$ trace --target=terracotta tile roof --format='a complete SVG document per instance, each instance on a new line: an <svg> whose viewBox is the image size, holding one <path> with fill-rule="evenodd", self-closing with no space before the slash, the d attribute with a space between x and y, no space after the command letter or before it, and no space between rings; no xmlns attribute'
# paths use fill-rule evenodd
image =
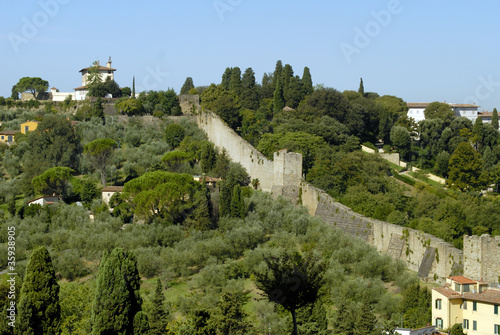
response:
<svg viewBox="0 0 500 335"><path fill-rule="evenodd" d="M469 300L475 300L477 301L491 303L496 304L500 304L500 291L491 289L488 289L481 293L476 293L468 292L463 294L463 298Z"/></svg>
<svg viewBox="0 0 500 335"><path fill-rule="evenodd" d="M116 71L116 69L104 66L99 66L99 69L98 70L102 71L106 70L104 71ZM93 67L86 67L88 68L84 68L78 72L82 72L86 70L89 70Z"/></svg>
<svg viewBox="0 0 500 335"><path fill-rule="evenodd" d="M454 276L449 278L452 280L459 283L460 284L475 284L478 282L463 276Z"/></svg>
<svg viewBox="0 0 500 335"><path fill-rule="evenodd" d="M0 134L3 135L15 135L15 134L20 132L20 130L7 130L3 131L0 131Z"/></svg>
<svg viewBox="0 0 500 335"><path fill-rule="evenodd" d="M433 288L435 291L445 296L446 298L451 299L457 299L462 298L462 295L460 293L453 290L449 288L441 287L437 287L439 288Z"/></svg>
<svg viewBox="0 0 500 335"><path fill-rule="evenodd" d="M122 192L123 190L123 186L106 186L100 191L103 192Z"/></svg>
<svg viewBox="0 0 500 335"><path fill-rule="evenodd" d="M481 106L470 104L464 104L446 103L452 107L472 108L478 108ZM407 107L410 108L426 108L431 103L407 103Z"/></svg>
<svg viewBox="0 0 500 335"><path fill-rule="evenodd" d="M87 88L87 86L80 86L82 87L78 87L74 89L75 91L78 90L86 90Z"/></svg>

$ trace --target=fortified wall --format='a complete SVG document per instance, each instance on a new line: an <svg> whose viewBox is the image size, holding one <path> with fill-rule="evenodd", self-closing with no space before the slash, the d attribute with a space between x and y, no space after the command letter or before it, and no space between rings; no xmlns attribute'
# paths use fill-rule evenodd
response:
<svg viewBox="0 0 500 335"><path fill-rule="evenodd" d="M294 204L303 204L311 214L320 217L325 222L354 236L364 240L392 258L401 260L412 270L418 272L421 278L442 283L447 276L463 274L472 278L496 283L500 274L500 237L491 238L489 235L464 237L464 252L434 236L412 229L365 217L354 212L349 208L339 203L325 192L302 180L302 155L284 150L274 154L274 162L268 159L231 129L213 112L200 112L197 117L198 126L205 131L210 141L220 148L225 148L230 158L245 167L252 179L259 179L261 189L276 195L282 195L291 199Z"/></svg>

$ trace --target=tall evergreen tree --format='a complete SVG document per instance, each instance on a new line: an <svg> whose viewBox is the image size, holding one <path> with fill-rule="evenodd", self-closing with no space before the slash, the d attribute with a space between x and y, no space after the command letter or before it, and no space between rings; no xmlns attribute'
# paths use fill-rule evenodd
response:
<svg viewBox="0 0 500 335"><path fill-rule="evenodd" d="M276 64L275 69L273 73L273 79L272 83L273 89L273 93L276 88L278 84L278 79L279 81L282 77L283 68L282 61L280 60L278 60Z"/></svg>
<svg viewBox="0 0 500 335"><path fill-rule="evenodd" d="M472 139L475 145L475 149L479 151L482 146L484 132L483 129L483 125L482 118L478 117L475 122L473 126L472 132L473 134L473 139Z"/></svg>
<svg viewBox="0 0 500 335"><path fill-rule="evenodd" d="M252 110L257 110L259 106L259 96L256 84L255 74L252 68L247 68L244 73L242 77L241 107Z"/></svg>
<svg viewBox="0 0 500 335"><path fill-rule="evenodd" d="M150 329L148 319L148 317L146 313L142 311L140 311L135 314L133 321L133 334L136 335L150 335Z"/></svg>
<svg viewBox="0 0 500 335"><path fill-rule="evenodd" d="M243 306L247 299L244 292L223 292L215 310L209 321L210 327L215 330L217 334L226 334L243 335L248 334L251 328L251 323L247 320L247 316L243 309Z"/></svg>
<svg viewBox="0 0 500 335"><path fill-rule="evenodd" d="M241 71L239 67L236 67L232 69L229 86L229 90L234 92L238 97L240 97L242 92L243 87L242 89Z"/></svg>
<svg viewBox="0 0 500 335"><path fill-rule="evenodd" d="M227 180L222 185L220 190L219 199L219 216L220 218L231 215L231 208L232 194L230 186Z"/></svg>
<svg viewBox="0 0 500 335"><path fill-rule="evenodd" d="M229 91L231 79L233 68L229 68L228 66L222 76L221 86L225 89Z"/></svg>
<svg viewBox="0 0 500 335"><path fill-rule="evenodd" d="M291 77L289 81L289 86L285 96L286 105L292 108L297 108L300 102L303 98L303 87L301 80L299 76L294 76L296 77Z"/></svg>
<svg viewBox="0 0 500 335"><path fill-rule="evenodd" d="M291 65L287 64L286 64L283 69L282 75L281 82L283 86L283 96L286 97L289 95L290 80L294 75L294 73Z"/></svg>
<svg viewBox="0 0 500 335"><path fill-rule="evenodd" d="M344 299L340 303L337 307L337 316L333 324L333 327L336 334L351 335L355 335L356 315L352 306L352 303Z"/></svg>
<svg viewBox="0 0 500 335"><path fill-rule="evenodd" d="M203 173L207 173L215 167L216 163L216 155L215 150L213 144L207 141L202 145L201 149L200 160L200 166L202 170Z"/></svg>
<svg viewBox="0 0 500 335"><path fill-rule="evenodd" d="M21 298L18 307L18 312L19 320L16 330L16 334L59 334L61 327L61 309L59 301L59 294L60 288L55 277L55 273L49 253L45 247L41 246L32 251L26 270L25 278L21 290Z"/></svg>
<svg viewBox="0 0 500 335"><path fill-rule="evenodd" d="M165 297L164 297L162 284L160 279L158 277L154 296L152 300L152 309L150 313L150 335L161 335L165 333L166 326L168 322L166 318L167 314L165 307Z"/></svg>
<svg viewBox="0 0 500 335"><path fill-rule="evenodd" d="M491 122L492 126L497 130L499 129L499 122L498 113L496 108L493 109L493 110Z"/></svg>
<svg viewBox="0 0 500 335"><path fill-rule="evenodd" d="M125 251L120 248L116 248L109 254L105 254L100 265L97 279L95 296L93 304L91 319L92 327L92 334L133 334L134 328L134 317L142 308L142 300L139 293L140 285L140 279L137 267L137 262L134 255Z"/></svg>
<svg viewBox="0 0 500 335"><path fill-rule="evenodd" d="M193 81L194 80L190 77L187 77L181 89L180 94L182 95L189 94L190 90L194 88L195 87Z"/></svg>
<svg viewBox="0 0 500 335"><path fill-rule="evenodd" d="M135 87L135 76L133 76L132 92L132 96L131 94L132 99L135 99L136 98Z"/></svg>
<svg viewBox="0 0 500 335"><path fill-rule="evenodd" d="M308 95L312 93L314 91L312 79L310 72L310 69L307 67L305 67L303 73L302 79L303 89L304 95Z"/></svg>
<svg viewBox="0 0 500 335"><path fill-rule="evenodd" d="M276 113L282 111L285 106L285 104L283 92L283 86L281 83L281 79L278 79L274 93L273 97L273 101L274 113Z"/></svg>
<svg viewBox="0 0 500 335"><path fill-rule="evenodd" d="M360 83L358 91L359 94L360 92L361 96L364 96L364 87L363 80L364 79L360 78Z"/></svg>
<svg viewBox="0 0 500 335"><path fill-rule="evenodd" d="M274 91L275 87L273 85L273 74L271 73L264 73L262 80L261 96L265 99L272 98L273 96Z"/></svg>
<svg viewBox="0 0 500 335"><path fill-rule="evenodd" d="M231 217L244 219L245 215L245 206L244 201L241 194L241 186L238 184L233 187L233 188L230 206Z"/></svg>
<svg viewBox="0 0 500 335"><path fill-rule="evenodd" d="M373 335L378 334L375 329L377 323L377 319L374 313L372 304L369 300L366 292L361 303L361 307L359 312L357 316L357 321L355 324L355 335Z"/></svg>

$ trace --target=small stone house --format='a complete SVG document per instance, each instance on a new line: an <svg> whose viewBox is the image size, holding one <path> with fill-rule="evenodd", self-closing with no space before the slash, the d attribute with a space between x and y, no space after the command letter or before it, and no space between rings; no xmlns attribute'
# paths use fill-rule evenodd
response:
<svg viewBox="0 0 500 335"><path fill-rule="evenodd" d="M108 205L109 205L109 202L112 196L116 193L121 193L123 190L123 186L105 186L101 191L102 195L101 200Z"/></svg>
<svg viewBox="0 0 500 335"><path fill-rule="evenodd" d="M62 200L61 199L60 196L44 196L34 199L31 200L27 202L28 206L30 206L34 204L38 204L42 206L49 205L56 203L57 203Z"/></svg>

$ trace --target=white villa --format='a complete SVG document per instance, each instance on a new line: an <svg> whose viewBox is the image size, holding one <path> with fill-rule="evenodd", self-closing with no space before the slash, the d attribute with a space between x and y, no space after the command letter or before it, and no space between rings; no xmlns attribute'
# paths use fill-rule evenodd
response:
<svg viewBox="0 0 500 335"><path fill-rule="evenodd" d="M93 67L88 67L80 70L82 78L82 86L75 88L75 92L58 92L57 88L53 87L51 89L52 101L64 101L69 94L72 98L72 100L85 100L88 90L87 88L89 71ZM99 67L98 70L100 75L101 81L104 82L109 78L114 81L114 75L115 69L111 67L111 58L110 56L106 66L100 66L98 60L97 63Z"/></svg>
<svg viewBox="0 0 500 335"><path fill-rule="evenodd" d="M478 109L480 106L468 104L460 104L448 103L454 112L457 117L466 117L474 123L478 116ZM424 111L430 103L407 103L408 109L407 116L413 118L417 122L421 121L425 119Z"/></svg>

